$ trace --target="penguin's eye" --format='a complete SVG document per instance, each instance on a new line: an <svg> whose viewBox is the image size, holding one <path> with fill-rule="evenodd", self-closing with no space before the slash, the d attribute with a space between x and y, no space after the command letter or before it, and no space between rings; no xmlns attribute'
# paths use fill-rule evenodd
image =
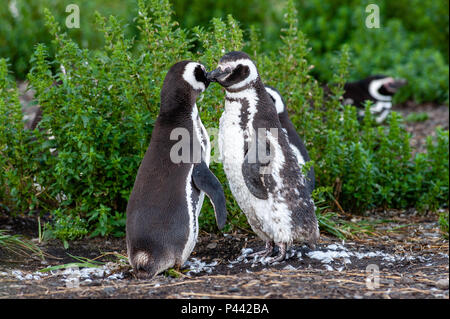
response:
<svg viewBox="0 0 450 319"><path fill-rule="evenodd" d="M205 82L206 80L206 71L202 65L198 65L195 69L194 71L195 79L199 82Z"/></svg>
<svg viewBox="0 0 450 319"><path fill-rule="evenodd" d="M241 64L239 64L233 71L231 75L226 79L231 82L242 80L248 77L250 73L250 71L249 67Z"/></svg>

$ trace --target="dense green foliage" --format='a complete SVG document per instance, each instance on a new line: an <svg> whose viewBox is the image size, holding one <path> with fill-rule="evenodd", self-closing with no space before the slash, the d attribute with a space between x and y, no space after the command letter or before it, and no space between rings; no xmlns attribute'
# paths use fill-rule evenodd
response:
<svg viewBox="0 0 450 319"><path fill-rule="evenodd" d="M345 210L356 213L368 209L382 207L401 208L414 206L423 209L434 209L448 205L449 166L448 131L437 130L435 139L429 138L426 152L411 157L408 135L402 126L402 118L393 112L386 126L377 126L367 110L364 122L358 122L355 107L340 105L343 85L349 75L351 54L348 46L343 46L336 56L330 77L332 96L325 100L321 87L311 74L309 44L299 25L297 11L292 1L288 1L279 45L269 51L261 46L257 29L252 28L246 42L243 31L231 14L224 19L213 18L207 28L198 26L186 31L172 19L171 7L167 1L140 0L135 27L138 33L135 38L129 37L120 22L114 17L106 18L96 14L96 27L104 37L104 46L96 50L82 49L48 11L44 11L47 30L53 39L49 45L40 44L35 47L28 78L36 93L36 102L43 108L44 117L35 131L24 131L20 105L14 83L7 75L7 62L0 59L0 194L1 210L14 214L26 211L51 212L54 221L46 228L54 237L71 240L86 235L123 235L126 205L138 167L149 142L154 122L159 110L159 92L166 72L175 61L190 59L204 63L208 69L214 68L221 56L231 50L246 50L256 62L263 80L279 89L284 97L297 130L304 138L315 166L318 188L314 197L332 207L336 199ZM198 104L203 122L209 131L214 145L224 97L220 86L212 84L204 94L204 99ZM228 227L245 227L245 219L231 194L220 163L211 163L212 169L224 186L230 215ZM212 206L205 200L200 222L203 229L216 230Z"/></svg>
<svg viewBox="0 0 450 319"><path fill-rule="evenodd" d="M75 3L78 5L80 12L80 28L64 28L70 37L78 43L80 47L87 48L96 48L101 47L103 40L102 35L94 28L95 20L94 14L96 10L107 16L111 14L120 15L122 20L130 24L137 13L136 0L129 1L111 0L80 0L75 2L70 0L36 0L32 1L24 0L8 0L0 6L0 57L7 57L12 65L15 76L24 79L30 67L29 61L33 53L37 43L44 43L49 47L53 38L45 26L45 19L44 8L50 9L55 18L61 25L65 25L65 22L70 12L65 13L67 5ZM125 30L130 36L136 32L130 28ZM52 56L54 52L52 49L50 53Z"/></svg>
<svg viewBox="0 0 450 319"><path fill-rule="evenodd" d="M310 41L312 52L308 57L309 63L315 66L311 73L322 82L332 82L333 74L330 65L335 63L336 53L341 50L343 45L347 45L352 53L352 66L349 73L349 79L354 80L373 74L384 74L407 78L410 83L396 95L397 103L411 98L417 101L448 101L449 83L448 78L449 2L445 0L432 1L406 0L391 1L387 0L375 1L380 9L380 29L368 29L365 25L365 19L370 14L365 11L366 6L374 1L346 0L332 1L310 0L298 0L295 5L298 11L299 27ZM244 39L249 42L253 34L258 32L262 51L267 53L282 45L280 39L282 25L286 22L284 2L272 0L261 1L217 0L196 0L192 1L172 0L175 18L183 29L190 30L196 26L208 28L213 17L225 20L229 13L240 22ZM44 26L44 8L49 8L57 21L63 26L69 13L65 13L66 6L74 1L68 0L8 0L9 5L0 6L0 57L8 57L16 77L25 78L30 66L29 61L36 43L45 43L49 49L49 55L53 57L54 51L50 45L52 38ZM121 21L127 38L140 37L141 33L136 29L135 19L138 14L137 0L81 0L76 2L80 9L81 19L80 29L63 28L80 47L92 49L100 48L104 45L103 37L96 31L94 14L97 9L103 16L114 15ZM198 43L194 41L192 51L198 48Z"/></svg>

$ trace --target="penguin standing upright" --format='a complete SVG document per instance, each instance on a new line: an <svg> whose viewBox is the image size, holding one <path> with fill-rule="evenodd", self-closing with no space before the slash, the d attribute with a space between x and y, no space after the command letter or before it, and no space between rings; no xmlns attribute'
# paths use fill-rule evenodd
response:
<svg viewBox="0 0 450 319"><path fill-rule="evenodd" d="M273 102L277 111L281 126L285 130L289 140L289 144L295 155L300 166L300 167L304 167L305 163L310 161L310 158L304 143L296 131L294 126L289 117L285 103L283 98L278 90L271 86L265 85L266 90ZM315 168L311 167L307 175L307 183L309 192L312 193L315 187L315 178L314 169Z"/></svg>
<svg viewBox="0 0 450 319"><path fill-rule="evenodd" d="M370 108L370 112L374 115L376 123L382 123L390 113L392 106L392 99L398 89L407 84L406 80L401 78L395 79L394 78L381 75L374 75L358 81L345 83L343 96L344 100L344 104L351 104L358 108L358 115L361 119L364 115L365 111L362 105L367 99L375 103Z"/></svg>
<svg viewBox="0 0 450 319"><path fill-rule="evenodd" d="M226 54L221 58L217 69L208 74L208 79L219 83L226 89L225 109L220 119L219 130L219 149L225 173L228 179L231 191L247 218L250 225L257 235L266 242L266 248L256 254L265 257L273 253L274 244L280 248L278 256L268 259L269 264L286 258L286 248L296 240L308 243L312 246L318 241L319 233L314 204L307 186L305 177L300 169L294 153L290 147L287 135L282 129L275 107L260 78L254 62L243 52L234 51Z"/></svg>
<svg viewBox="0 0 450 319"><path fill-rule="evenodd" d="M210 153L210 144L208 135L199 117L196 102L197 96L209 86L204 66L196 62L182 61L173 65L167 73L162 87L160 112L153 129L150 144L140 165L127 207L126 238L129 261L138 277L151 277L171 267L180 267L187 259L194 248L198 234L198 216L206 193L213 203L219 229L225 225L227 215L223 190L219 182L209 169ZM181 134L182 139L177 141Z"/></svg>

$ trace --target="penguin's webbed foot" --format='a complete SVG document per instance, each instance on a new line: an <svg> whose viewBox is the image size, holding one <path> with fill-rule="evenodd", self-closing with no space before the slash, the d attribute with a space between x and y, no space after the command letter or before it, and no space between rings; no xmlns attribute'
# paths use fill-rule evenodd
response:
<svg viewBox="0 0 450 319"><path fill-rule="evenodd" d="M262 250L248 255L248 257L252 257L251 258L255 257L264 258L271 255L273 251L274 247L274 246L273 242L269 241L267 241L266 244L265 249Z"/></svg>
<svg viewBox="0 0 450 319"><path fill-rule="evenodd" d="M277 256L269 258L266 260L268 264L272 264L276 262L280 262L286 259L287 249L287 244L285 243L279 243L281 244L277 244L277 246L279 249L279 253Z"/></svg>

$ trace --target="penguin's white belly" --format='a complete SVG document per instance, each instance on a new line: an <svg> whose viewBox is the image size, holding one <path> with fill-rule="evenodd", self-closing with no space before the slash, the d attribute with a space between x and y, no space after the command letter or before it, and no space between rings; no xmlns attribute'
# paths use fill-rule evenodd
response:
<svg viewBox="0 0 450 319"><path fill-rule="evenodd" d="M198 218L203 204L205 193L201 190L197 202L192 198L193 194L193 187L192 174L195 163L191 165L191 167L186 179L186 200L189 217L189 232L187 241L182 253L181 264L183 264L188 258L192 252L196 244L199 230L198 222ZM194 139L195 138L200 141L202 153L201 159L209 166L211 149L209 137L206 130L198 116L197 106L195 104L192 115Z"/></svg>
<svg viewBox="0 0 450 319"><path fill-rule="evenodd" d="M222 115L220 122L219 133L220 149L224 170L230 185L231 192L246 216L250 225L257 235L266 241L283 242L291 243L294 239L292 229L291 213L282 196L278 192L270 193L267 200L263 200L255 197L248 189L245 183L242 171L242 165L244 161L244 139L246 134L239 125L240 117L239 112L225 111ZM236 103L238 102L227 102L225 103Z"/></svg>

